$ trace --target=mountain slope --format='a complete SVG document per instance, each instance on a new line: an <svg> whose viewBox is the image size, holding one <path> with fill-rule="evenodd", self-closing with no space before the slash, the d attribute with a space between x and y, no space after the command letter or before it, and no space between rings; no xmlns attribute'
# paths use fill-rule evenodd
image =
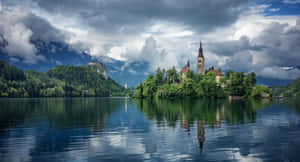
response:
<svg viewBox="0 0 300 162"><path fill-rule="evenodd" d="M299 97L300 95L300 76L299 78L290 83L286 86L282 87L275 87L273 88L273 92L272 92L274 96L283 96L290 97L292 96L297 97L295 96Z"/></svg>
<svg viewBox="0 0 300 162"><path fill-rule="evenodd" d="M7 73L2 73L0 77L0 97L61 97L65 96L69 97L84 96L102 96L121 95L126 89L120 85L110 78L106 79L103 75L99 73L94 69L84 66L61 65L51 69L46 72L38 72L30 70L24 72L14 67L13 67L2 61L0 61L0 72L7 71Z"/></svg>
<svg viewBox="0 0 300 162"><path fill-rule="evenodd" d="M146 78L147 73L145 73L148 68L148 63L144 62L134 62L130 63L122 61L115 60L111 58L107 57L98 57L97 59L84 52L80 52L74 49L65 43L59 42L48 42L41 40L36 39L31 41L34 45L37 50L36 55L44 58L33 64L25 63L22 58L16 56L12 56L8 54L3 50L6 45L4 38L0 46L0 59L20 69L25 70L34 70L40 72L45 72L50 69L59 65L71 65L78 66L82 65L87 66L89 62L99 62L104 63L108 73L108 76L115 80L119 83L123 85L126 83L130 86L135 86Z"/></svg>

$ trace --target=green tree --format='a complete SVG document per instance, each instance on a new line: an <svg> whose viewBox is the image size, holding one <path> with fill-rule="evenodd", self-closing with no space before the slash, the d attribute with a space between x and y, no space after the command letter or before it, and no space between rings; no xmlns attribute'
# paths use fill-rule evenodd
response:
<svg viewBox="0 0 300 162"><path fill-rule="evenodd" d="M174 66L173 68L168 70L166 76L166 77L168 84L170 84L175 83L179 81L179 77L175 68Z"/></svg>
<svg viewBox="0 0 300 162"><path fill-rule="evenodd" d="M195 78L195 75L193 71L192 70L188 70L187 75L186 73L186 78L193 79Z"/></svg>
<svg viewBox="0 0 300 162"><path fill-rule="evenodd" d="M164 81L163 77L163 73L160 69L159 67L156 72L155 79L155 80L156 85L162 85L163 83L163 79Z"/></svg>

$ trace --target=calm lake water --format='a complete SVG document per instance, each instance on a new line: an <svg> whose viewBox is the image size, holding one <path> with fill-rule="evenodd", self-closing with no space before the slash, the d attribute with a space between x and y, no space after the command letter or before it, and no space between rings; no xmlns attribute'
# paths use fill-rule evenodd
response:
<svg viewBox="0 0 300 162"><path fill-rule="evenodd" d="M44 98L40 99L0 99L0 162L29 161L45 162L50 161L126 161L130 162L137 161L233 161L300 161L300 100L267 101L269 100L255 101L251 100L247 101L197 100L168 101L164 100L135 100L127 98Z"/></svg>

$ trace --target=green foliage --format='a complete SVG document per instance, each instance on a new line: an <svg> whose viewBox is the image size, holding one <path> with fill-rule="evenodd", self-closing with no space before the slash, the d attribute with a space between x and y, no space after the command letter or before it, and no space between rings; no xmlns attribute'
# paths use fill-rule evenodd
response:
<svg viewBox="0 0 300 162"><path fill-rule="evenodd" d="M227 80L231 79L234 73L234 71L232 70L230 70L226 72L225 75L225 79Z"/></svg>
<svg viewBox="0 0 300 162"><path fill-rule="evenodd" d="M123 95L124 88L111 79L109 78L106 80L103 75L88 67L82 66L58 66L52 69L47 72L38 72L30 70L24 72L8 65L7 63L0 62L0 71L6 71L5 73L1 73L0 80L0 97L62 97L67 96L72 97L79 96L109 96L114 94Z"/></svg>
<svg viewBox="0 0 300 162"><path fill-rule="evenodd" d="M238 73L233 73L229 83L228 86L229 94L232 96L244 96L246 93L244 86L244 77L245 79L244 73L240 72L236 72Z"/></svg>
<svg viewBox="0 0 300 162"><path fill-rule="evenodd" d="M4 61L0 61L0 77L6 80L10 80L10 81L14 80L18 81L21 80L19 81L25 80L25 77L24 72L20 70L13 66L11 66L5 62Z"/></svg>
<svg viewBox="0 0 300 162"><path fill-rule="evenodd" d="M272 90L272 94L273 96L277 96L294 97L300 97L300 76L299 78L292 82L286 86L282 87L273 87Z"/></svg>
<svg viewBox="0 0 300 162"><path fill-rule="evenodd" d="M247 122L251 123L255 122L256 112L257 109L264 109L271 103L267 102L263 102L262 100L243 100L235 101L207 99L208 98L198 99L196 100L187 98L183 100L170 100L158 99L148 100L146 99L136 100L137 106L145 115L149 120L155 120L158 124L167 122L166 123L170 126L175 128L179 120L187 124L186 127L194 126L196 120L197 126L201 120L202 121L212 127L218 126L222 122L220 121L225 121L230 124Z"/></svg>
<svg viewBox="0 0 300 162"><path fill-rule="evenodd" d="M143 85L141 84L137 86L136 89L136 90L133 96L135 98L143 98Z"/></svg>
<svg viewBox="0 0 300 162"><path fill-rule="evenodd" d="M258 85L252 90L251 96L255 98L260 98L269 96L270 98L271 94L270 89L264 86Z"/></svg>
<svg viewBox="0 0 300 162"><path fill-rule="evenodd" d="M159 86L157 85L162 85L164 81L163 74L163 73L160 69L159 67L156 72L155 81L156 85Z"/></svg>
<svg viewBox="0 0 300 162"><path fill-rule="evenodd" d="M187 75L186 73L186 78L193 79L195 78L195 75L193 71L192 70L188 70Z"/></svg>
<svg viewBox="0 0 300 162"><path fill-rule="evenodd" d="M168 84L177 83L179 80L179 75L178 75L176 70L174 66L173 68L168 70L166 75L166 79Z"/></svg>
<svg viewBox="0 0 300 162"><path fill-rule="evenodd" d="M192 72L194 71L188 71L185 78L181 79L179 83L178 75L174 67L171 69L167 70L166 78L164 79L162 70L158 69L155 78L153 75L149 75L147 79L137 87L135 92L132 97L139 98L175 98L194 97L217 98L225 98L229 95L236 96L243 96L248 97L252 96L253 89L256 83L256 77L255 73L250 73L245 76L245 74L241 72L228 71L225 76L220 78L220 82L216 83L216 75L212 72L208 72L204 75L197 75Z"/></svg>
<svg viewBox="0 0 300 162"><path fill-rule="evenodd" d="M181 97L190 96L195 96L196 94L194 86L195 86L194 80L190 79L191 78L186 78L186 79L182 81L178 88L177 93L177 95Z"/></svg>
<svg viewBox="0 0 300 162"><path fill-rule="evenodd" d="M156 86L154 76L150 74L147 79L143 82L143 89L142 93L143 97L153 97L156 91Z"/></svg>

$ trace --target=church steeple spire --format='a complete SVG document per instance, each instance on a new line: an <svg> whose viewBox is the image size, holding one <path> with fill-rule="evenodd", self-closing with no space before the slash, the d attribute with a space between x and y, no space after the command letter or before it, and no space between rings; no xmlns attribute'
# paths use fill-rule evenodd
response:
<svg viewBox="0 0 300 162"><path fill-rule="evenodd" d="M203 53L202 44L201 40L200 43L200 44L197 60L197 74L205 75L205 61Z"/></svg>
<svg viewBox="0 0 300 162"><path fill-rule="evenodd" d="M203 51L202 46L202 42L200 40L200 45L198 55L198 57L203 57Z"/></svg>

